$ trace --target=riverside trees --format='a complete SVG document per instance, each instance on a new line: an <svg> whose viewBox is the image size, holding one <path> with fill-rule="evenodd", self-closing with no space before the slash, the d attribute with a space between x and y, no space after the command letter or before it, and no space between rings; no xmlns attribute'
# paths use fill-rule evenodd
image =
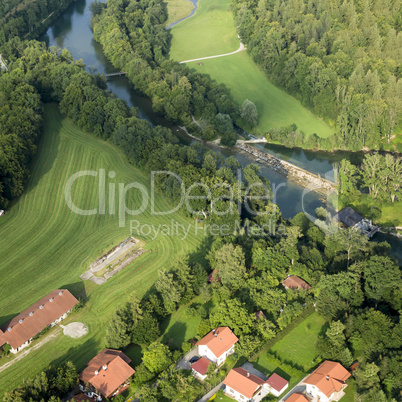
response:
<svg viewBox="0 0 402 402"><path fill-rule="evenodd" d="M338 190L343 204L353 203L364 197L393 204L401 201L402 179L402 159L389 154L383 155L376 153L365 155L363 162L360 166L355 166L346 160L342 160L338 168ZM368 195L362 195L358 189L359 187L368 189Z"/></svg>
<svg viewBox="0 0 402 402"><path fill-rule="evenodd" d="M239 111L232 102L223 86L213 82L208 77L195 73L185 66L167 58L171 33L165 29L166 13L162 0L145 0L140 2L132 0L120 1L110 0L105 7L95 7L92 23L95 39L102 44L105 54L116 68L126 71L130 82L134 85L135 89L152 99L153 110L164 115L172 121L185 124L206 140L213 138L219 131L224 137L224 143L233 144L233 131L232 120L236 120L239 116ZM252 112L244 114L246 119L251 118L250 123L254 123L255 117ZM198 120L202 120L202 124L193 123L192 115Z"/></svg>

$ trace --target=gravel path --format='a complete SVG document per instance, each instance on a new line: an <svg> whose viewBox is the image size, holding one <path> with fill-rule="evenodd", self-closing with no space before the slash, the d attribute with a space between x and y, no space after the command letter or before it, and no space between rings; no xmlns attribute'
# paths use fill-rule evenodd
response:
<svg viewBox="0 0 402 402"><path fill-rule="evenodd" d="M0 372L4 371L5 370L9 367L23 358L31 352L39 348L46 343L57 336L61 332L61 328L57 328L51 335L49 335L39 342L35 343L35 345L25 350L18 353L14 359L0 367Z"/></svg>
<svg viewBox="0 0 402 402"><path fill-rule="evenodd" d="M245 45L241 42L240 41L240 46L236 51L229 53L212 56L205 57L201 58L194 59L183 61L182 60L179 64L189 63L190 62L199 61L203 60L216 58L223 57L235 54L240 52L246 49Z"/></svg>

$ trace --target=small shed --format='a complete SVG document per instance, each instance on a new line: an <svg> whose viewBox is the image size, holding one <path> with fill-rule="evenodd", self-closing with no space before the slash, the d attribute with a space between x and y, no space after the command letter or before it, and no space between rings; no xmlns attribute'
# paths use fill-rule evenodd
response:
<svg viewBox="0 0 402 402"><path fill-rule="evenodd" d="M266 382L270 388L270 392L277 397L278 397L288 388L289 382L274 372L266 381Z"/></svg>
<svg viewBox="0 0 402 402"><path fill-rule="evenodd" d="M282 285L284 286L286 290L291 289L298 289L307 290L311 289L311 286L306 282L302 279L297 276L293 275L289 275L283 282L282 280Z"/></svg>
<svg viewBox="0 0 402 402"><path fill-rule="evenodd" d="M201 357L200 359L191 365L191 368L193 375L200 379L202 381L207 377L207 373L209 366L211 362L205 357Z"/></svg>
<svg viewBox="0 0 402 402"><path fill-rule="evenodd" d="M0 216L1 216L5 215L5 211L0 209Z"/></svg>

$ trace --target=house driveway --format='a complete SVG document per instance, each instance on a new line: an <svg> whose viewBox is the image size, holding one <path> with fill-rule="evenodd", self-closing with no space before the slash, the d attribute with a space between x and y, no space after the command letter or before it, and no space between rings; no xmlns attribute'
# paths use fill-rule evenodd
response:
<svg viewBox="0 0 402 402"><path fill-rule="evenodd" d="M303 382L304 379L297 384L279 400L279 402L283 402L287 400L293 393L298 392L304 393L306 390L306 386Z"/></svg>
<svg viewBox="0 0 402 402"><path fill-rule="evenodd" d="M250 362L247 362L243 364L242 367L244 369L250 373L265 381L267 380L267 377L262 373L256 369L254 367Z"/></svg>
<svg viewBox="0 0 402 402"><path fill-rule="evenodd" d="M189 351L181 360L180 359L176 366L176 369L191 370L191 364L189 361L191 358L198 355L198 348L196 347Z"/></svg>

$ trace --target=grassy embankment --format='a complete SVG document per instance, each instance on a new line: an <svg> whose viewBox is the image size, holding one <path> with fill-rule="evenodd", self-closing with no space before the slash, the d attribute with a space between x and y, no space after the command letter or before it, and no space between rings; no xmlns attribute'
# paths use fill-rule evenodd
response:
<svg viewBox="0 0 402 402"><path fill-rule="evenodd" d="M192 12L193 6L191 2L187 0L165 0L166 5L167 3L168 15L168 19L166 23L166 26L187 16Z"/></svg>
<svg viewBox="0 0 402 402"><path fill-rule="evenodd" d="M67 207L64 196L64 186L71 175L81 170L103 170L116 172L116 179L107 179L107 184L111 182L128 184L134 182L142 183L150 191L148 175L130 165L123 154L114 146L81 131L61 116L55 105L48 105L45 112L45 127L33 166L32 175L25 192L0 221L0 273L2 280L0 296L0 324L5 322L55 288L67 288L78 297L86 297L88 301L83 309L66 319L65 323L76 321L84 322L89 327L89 334L79 339L71 339L61 334L7 369L0 373L0 399L4 392L17 386L26 378L33 377L50 364L57 365L68 360L74 361L79 371L103 346L103 340L107 324L116 307L122 305L134 291L140 296L148 290L158 276L156 272L167 267L175 256L191 253L194 260L198 259L197 248L202 238L190 234L184 243L178 236L158 236L154 241L148 236L135 236L144 241L147 252L140 257L100 287L89 281L83 282L79 277L96 258L129 235L129 216L125 227L119 227L117 217L108 214L85 216L75 214ZM96 208L98 204L98 178L90 176L77 180L72 190L73 201L81 208ZM148 207L145 212L135 218L143 224L153 225L170 224L171 220L186 225L193 222L177 214L166 216L152 216ZM127 205L132 208L138 208L142 201L140 195L131 189L127 194ZM162 197L156 195L155 210L165 210L170 207ZM11 359L0 358L0 366ZM137 358L133 363L138 364L139 353L135 351Z"/></svg>
<svg viewBox="0 0 402 402"><path fill-rule="evenodd" d="M299 129L308 134L316 133L321 137L329 137L335 130L313 114L294 98L272 84L245 51L233 55L202 61L202 66L194 62L186 64L199 72L208 75L217 82L222 83L229 89L234 101L240 106L246 98L256 103L259 114L259 123L254 132L264 135L268 129L295 123ZM232 52L238 49L239 45L233 15L230 9L231 0L222 0L218 3L213 0L200 0L195 15L172 28L173 37L170 53L171 58L180 61Z"/></svg>

